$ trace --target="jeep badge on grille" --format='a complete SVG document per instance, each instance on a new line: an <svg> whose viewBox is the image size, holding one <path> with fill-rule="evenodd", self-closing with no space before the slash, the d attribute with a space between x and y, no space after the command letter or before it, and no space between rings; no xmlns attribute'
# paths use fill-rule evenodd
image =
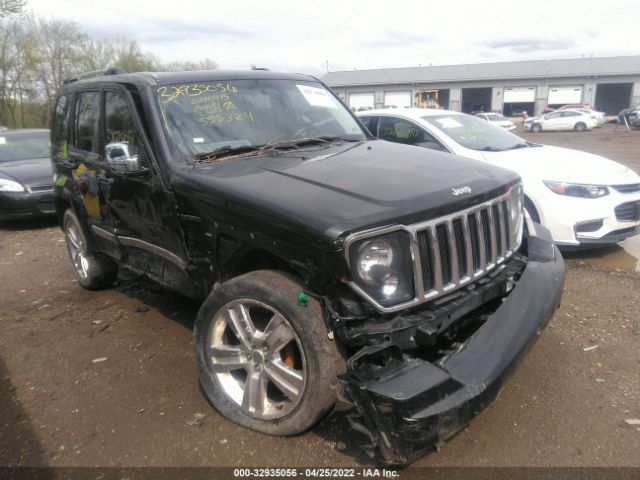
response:
<svg viewBox="0 0 640 480"><path fill-rule="evenodd" d="M454 196L460 196L458 195L468 194L472 192L472 190L470 186L463 186L461 187L455 188L451 188L451 191Z"/></svg>

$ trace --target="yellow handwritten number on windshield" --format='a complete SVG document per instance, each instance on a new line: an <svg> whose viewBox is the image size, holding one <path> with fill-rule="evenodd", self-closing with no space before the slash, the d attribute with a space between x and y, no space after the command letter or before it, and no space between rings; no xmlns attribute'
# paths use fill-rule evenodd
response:
<svg viewBox="0 0 640 480"><path fill-rule="evenodd" d="M238 91L237 87L231 84L196 84L180 85L162 86L158 88L158 93L162 100L163 105L169 103L182 96L192 97L196 97L209 92L214 92L222 94L227 94L229 93L236 94Z"/></svg>

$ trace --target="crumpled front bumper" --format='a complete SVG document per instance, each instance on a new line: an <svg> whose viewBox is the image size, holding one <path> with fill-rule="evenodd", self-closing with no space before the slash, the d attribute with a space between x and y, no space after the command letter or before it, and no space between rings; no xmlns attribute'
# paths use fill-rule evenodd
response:
<svg viewBox="0 0 640 480"><path fill-rule="evenodd" d="M528 262L518 281L504 301L469 338L452 353L432 363L417 357L405 357L390 370L364 380L352 371L341 378L345 399L353 404L359 418L352 424L362 433L366 434L381 454L385 463L398 465L410 463L465 427L484 409L494 401L506 380L546 325L559 305L562 293L565 271L563 260L547 229L536 224L537 236L528 237Z"/></svg>

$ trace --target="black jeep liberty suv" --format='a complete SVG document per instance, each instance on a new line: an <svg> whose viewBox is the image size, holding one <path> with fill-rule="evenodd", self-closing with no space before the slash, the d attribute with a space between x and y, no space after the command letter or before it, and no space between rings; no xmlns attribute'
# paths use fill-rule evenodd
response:
<svg viewBox="0 0 640 480"><path fill-rule="evenodd" d="M273 435L294 435L311 427L334 407L338 395L353 406L359 432L364 432L385 463L407 464L462 429L495 399L506 379L560 304L565 266L546 229L523 218L523 195L519 177L510 171L448 154L376 140L326 86L313 77L264 71L229 72L219 71L129 74L113 69L66 81L55 105L51 137L56 209L77 277L83 288L94 289L114 284L119 266L139 272L184 295L205 300L195 320L194 341L199 380L210 402L223 416L243 426Z"/></svg>

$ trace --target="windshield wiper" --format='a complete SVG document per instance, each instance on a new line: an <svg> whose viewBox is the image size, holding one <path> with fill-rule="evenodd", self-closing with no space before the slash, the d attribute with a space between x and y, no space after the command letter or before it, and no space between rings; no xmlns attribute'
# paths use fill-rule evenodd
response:
<svg viewBox="0 0 640 480"><path fill-rule="evenodd" d="M320 144L328 144L337 141L359 141L339 137L327 136L321 137L313 137L277 142L271 142L261 145L248 145L240 146L224 145L211 150L200 152L194 154L195 159L187 160L187 163L193 166L201 164L210 163L236 158L243 158L280 150L295 149Z"/></svg>
<svg viewBox="0 0 640 480"><path fill-rule="evenodd" d="M483 148L482 147L481 151L492 152L500 152L505 150L500 148L489 146L487 146Z"/></svg>
<svg viewBox="0 0 640 480"><path fill-rule="evenodd" d="M505 150L512 150L524 148L529 148L527 147L531 146L526 143L517 143L519 144L515 144Z"/></svg>
<svg viewBox="0 0 640 480"><path fill-rule="evenodd" d="M540 147L542 145L531 142L526 141L523 143L519 143L512 146L506 149L507 150L512 150L524 148Z"/></svg>
<svg viewBox="0 0 640 480"><path fill-rule="evenodd" d="M213 160L227 156L236 155L236 154L249 152L257 150L262 147L249 145L239 146L225 145L211 150L199 152L194 155L196 159L201 160Z"/></svg>
<svg viewBox="0 0 640 480"><path fill-rule="evenodd" d="M354 140L342 137L336 136L321 136L319 137L309 137L305 138L288 140L280 142L275 143L271 145L274 149L282 149L299 148L303 147L330 143L338 141L342 141L353 142L359 140Z"/></svg>

